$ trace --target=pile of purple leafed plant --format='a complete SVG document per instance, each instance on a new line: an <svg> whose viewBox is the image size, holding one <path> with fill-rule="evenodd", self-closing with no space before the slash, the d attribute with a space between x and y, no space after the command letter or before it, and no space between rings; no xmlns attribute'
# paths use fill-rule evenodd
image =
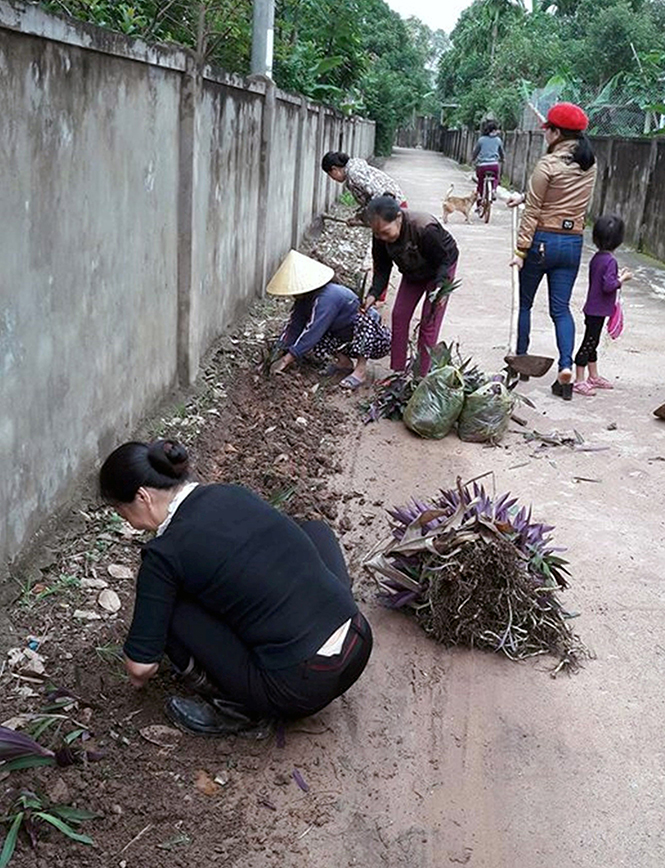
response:
<svg viewBox="0 0 665 868"><path fill-rule="evenodd" d="M413 612L427 633L446 646L463 645L502 652L511 659L518 660L542 654L552 654L560 660L554 671L575 671L589 652L569 627L569 618L555 594L566 586L566 562L551 544L551 527L533 521L531 509L520 508L516 499L508 494L493 498L477 483L462 485L458 478L456 487L442 492L430 504L413 499L410 504L389 511L394 521L392 538L383 549L371 556L365 564L376 576L383 603L391 608L405 608Z"/></svg>

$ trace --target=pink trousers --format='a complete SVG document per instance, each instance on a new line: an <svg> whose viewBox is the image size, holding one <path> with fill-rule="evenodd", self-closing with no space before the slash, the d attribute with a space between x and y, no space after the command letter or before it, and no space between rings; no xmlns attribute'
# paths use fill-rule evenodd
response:
<svg viewBox="0 0 665 868"><path fill-rule="evenodd" d="M487 173L491 172L493 176L493 189L496 191L498 184L500 172L500 167L498 163L493 164L485 164L476 166L477 188L477 195L479 199L483 194L484 180Z"/></svg>
<svg viewBox="0 0 665 868"><path fill-rule="evenodd" d="M432 305L427 296L434 287L434 282L421 283L413 282L404 275L399 287L392 314L391 368L396 371L402 371L406 366L410 323L416 307L423 296L425 296L418 333L418 351L420 358L420 376L428 374L431 362L427 348L435 347L449 298L447 296L441 305ZM448 269L448 279L453 280L455 275L457 262Z"/></svg>

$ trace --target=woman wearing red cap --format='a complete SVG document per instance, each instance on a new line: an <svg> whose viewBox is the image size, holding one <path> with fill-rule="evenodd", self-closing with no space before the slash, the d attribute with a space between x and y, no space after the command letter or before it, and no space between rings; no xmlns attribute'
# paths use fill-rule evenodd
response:
<svg viewBox="0 0 665 868"><path fill-rule="evenodd" d="M520 268L520 305L517 350L518 355L526 353L529 345L531 312L536 292L543 276L548 275L549 311L554 324L559 355L559 374L551 389L554 394L568 401L572 396L572 359L575 334L574 321L570 311L570 298L580 264L585 217L596 175L595 157L585 132L589 119L580 107L570 103L559 103L550 110L544 124L547 152L537 164L530 178L526 195L512 197L508 204L513 207L526 201L512 263Z"/></svg>

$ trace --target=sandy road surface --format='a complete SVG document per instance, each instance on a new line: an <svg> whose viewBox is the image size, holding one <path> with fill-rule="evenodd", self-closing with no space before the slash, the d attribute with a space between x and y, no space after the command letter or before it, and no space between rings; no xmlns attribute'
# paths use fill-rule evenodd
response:
<svg viewBox="0 0 665 868"><path fill-rule="evenodd" d="M538 409L524 411L531 427L543 432L578 430L590 444L610 447L604 451L575 453L559 446L534 455L535 445L514 432L496 450L460 442L454 435L439 443L416 440L399 424L384 422L368 426L351 444L342 488L365 493L366 504L350 515L366 514L367 522L353 536L364 552L388 530L380 501L390 504L492 469L497 490L509 489L534 507L536 517L556 525L558 543L568 546L573 582L565 597L569 608L581 612L576 628L598 656L579 676L551 679L542 660L520 666L486 654L446 651L428 640L405 616L375 608L368 585L365 591L377 647L366 676L344 699L320 716L332 724L337 737L322 741L322 759L338 796L333 820L305 837L307 865L433 868L466 864L472 868L662 867L665 863L665 698L665 582L663 578L665 532L665 426L649 414L665 397L665 363L662 346L665 300L655 294L664 276L640 259L621 252L620 262L634 266L638 277L628 288L627 330L620 342L601 349L600 371L617 383L614 391L565 403L549 395L551 376L524 386ZM452 299L441 336L458 339L486 370L498 369L506 342L509 305L509 214L498 206L489 227L454 215L449 226L461 247L459 274L465 283ZM453 162L430 152L398 150L385 169L401 181L412 207L440 215L440 199L452 181L460 192L470 188L469 178ZM532 351L552 355L554 340L542 286L535 308ZM579 325L585 289L584 265L572 304Z"/></svg>

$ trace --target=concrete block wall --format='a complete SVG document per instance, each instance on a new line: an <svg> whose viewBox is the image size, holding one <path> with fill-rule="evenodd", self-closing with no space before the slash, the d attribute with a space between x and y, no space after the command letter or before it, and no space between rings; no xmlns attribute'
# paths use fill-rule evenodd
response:
<svg viewBox="0 0 665 868"><path fill-rule="evenodd" d="M297 244L314 216L327 208L342 189L320 171L320 155L347 142L356 156L373 154L374 125L279 91L268 81L249 81L210 69L198 70L187 52L148 44L49 14L30 4L0 0L0 151L3 173L0 201L0 452L5 470L0 476L0 565L17 555L41 522L66 499L73 486L116 444L129 436L141 420L172 387L193 382L201 358L247 300L261 293L267 279L289 248Z"/></svg>
<svg viewBox="0 0 665 868"><path fill-rule="evenodd" d="M256 245L256 228L259 210L261 131L263 94L205 79L202 83L197 114L195 180L193 191L193 268L191 334L189 369L194 373L203 354L234 316L239 305L255 294L257 286Z"/></svg>
<svg viewBox="0 0 665 868"><path fill-rule="evenodd" d="M654 256L662 261L665 261L665 209L663 205L665 194L665 143L653 141L650 159L651 175L647 188L641 227L640 245L642 249L650 250Z"/></svg>

